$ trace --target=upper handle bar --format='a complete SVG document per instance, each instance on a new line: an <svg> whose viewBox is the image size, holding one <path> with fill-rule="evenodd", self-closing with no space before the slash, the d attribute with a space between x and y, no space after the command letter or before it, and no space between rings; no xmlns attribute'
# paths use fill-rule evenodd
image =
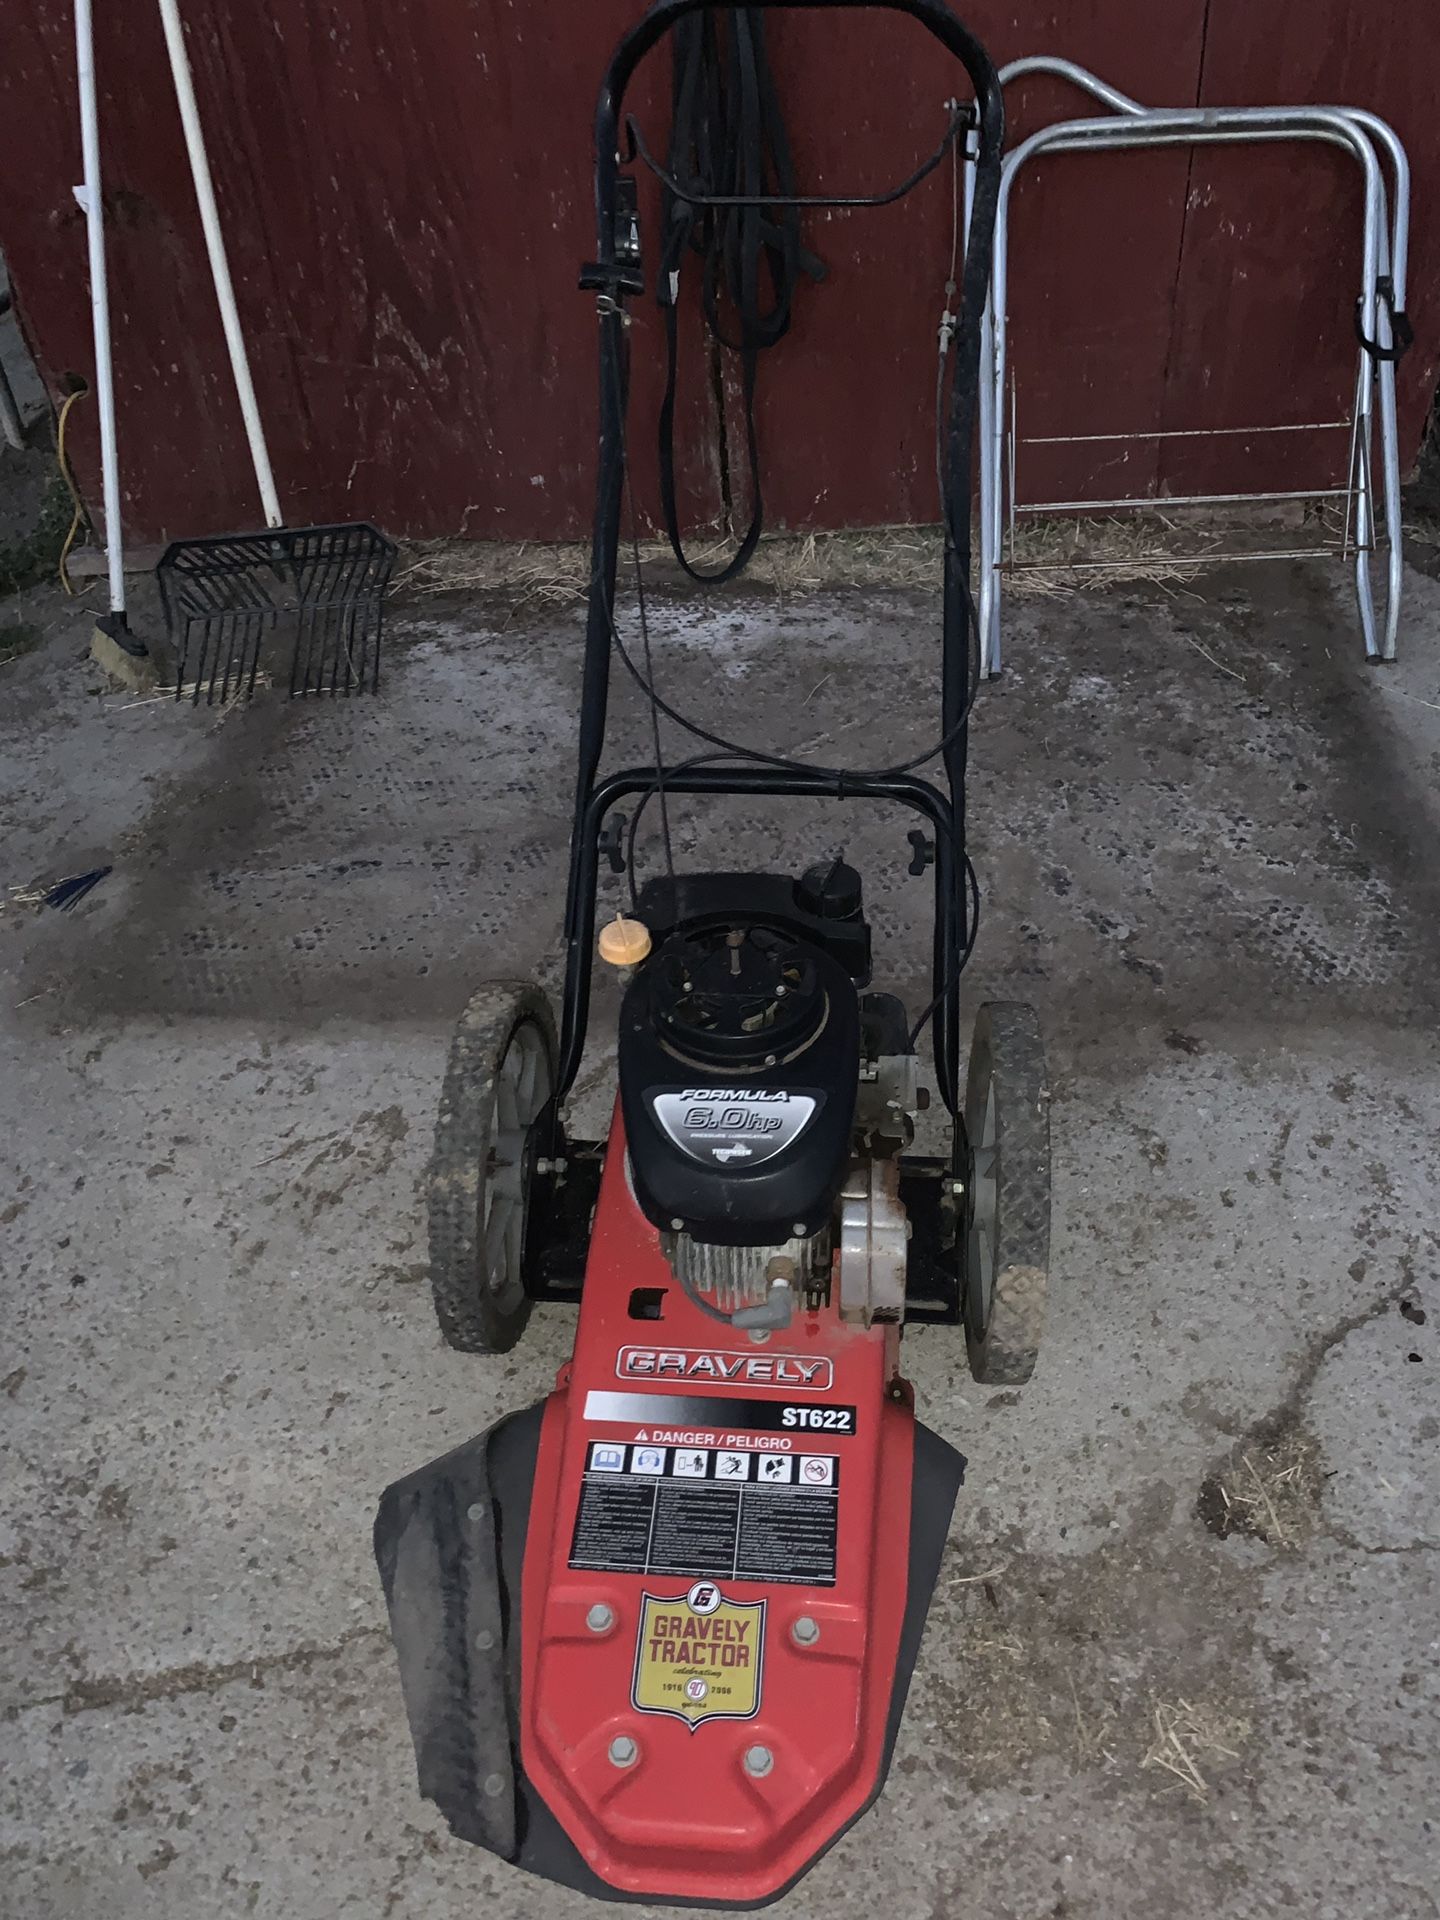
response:
<svg viewBox="0 0 1440 1920"><path fill-rule="evenodd" d="M618 43L602 83L595 115L595 183L597 226L597 263L602 270L616 267L616 223L621 115L625 91L640 61L681 18L704 9L713 0L659 0ZM768 10L854 10L864 6L901 13L916 19L956 56L968 74L976 98L980 164L998 159L1004 128L1003 98L998 73L985 49L943 0L751 0L751 5Z"/></svg>

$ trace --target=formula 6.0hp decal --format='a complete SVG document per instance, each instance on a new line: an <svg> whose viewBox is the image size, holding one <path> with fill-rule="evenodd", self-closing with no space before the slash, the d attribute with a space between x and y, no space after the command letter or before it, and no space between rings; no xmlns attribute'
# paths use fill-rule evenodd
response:
<svg viewBox="0 0 1440 1920"><path fill-rule="evenodd" d="M825 1094L819 1088L808 1092L773 1089L699 1088L657 1090L649 1096L657 1124L683 1154L702 1165L730 1166L740 1171L770 1161L799 1138L823 1103Z"/></svg>
<svg viewBox="0 0 1440 1920"><path fill-rule="evenodd" d="M708 1719L749 1719L758 1712L762 1694L765 1600L743 1603L728 1600L715 1583L702 1579L674 1598L642 1593L631 1702L637 1711L669 1715L681 1719L693 1730Z"/></svg>
<svg viewBox="0 0 1440 1920"><path fill-rule="evenodd" d="M691 1382L708 1385L771 1386L802 1392L826 1392L833 1384L833 1363L825 1356L809 1357L791 1353L757 1354L718 1350L661 1349L656 1347L632 1345L619 1349L615 1368L620 1379L654 1381L664 1384Z"/></svg>

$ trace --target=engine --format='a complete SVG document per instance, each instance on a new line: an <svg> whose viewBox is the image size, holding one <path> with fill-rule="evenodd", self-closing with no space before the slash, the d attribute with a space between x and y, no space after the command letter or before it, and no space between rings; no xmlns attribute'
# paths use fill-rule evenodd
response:
<svg viewBox="0 0 1440 1920"><path fill-rule="evenodd" d="M627 989L620 1023L619 1076L635 1199L656 1228L679 1281L743 1324L764 1325L770 1294L817 1298L828 1289L836 1205L850 1169L860 1061L860 1017L855 983L831 953L781 927L734 922L675 933L663 941Z"/></svg>

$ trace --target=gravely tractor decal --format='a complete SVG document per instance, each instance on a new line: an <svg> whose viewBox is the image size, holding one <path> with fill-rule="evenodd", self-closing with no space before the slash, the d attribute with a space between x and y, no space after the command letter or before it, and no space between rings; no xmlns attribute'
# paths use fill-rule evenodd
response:
<svg viewBox="0 0 1440 1920"><path fill-rule="evenodd" d="M786 1353L750 1354L720 1350L684 1350L626 1346L617 1355L616 1371L620 1379L746 1387L771 1386L794 1392L826 1392L833 1384L832 1362L824 1356L809 1357Z"/></svg>
<svg viewBox="0 0 1440 1920"><path fill-rule="evenodd" d="M637 1711L673 1715L694 1729L709 1718L752 1718L758 1711L762 1695L765 1601L738 1603L725 1599L716 1584L700 1580L685 1594L669 1598L643 1593L631 1701Z"/></svg>

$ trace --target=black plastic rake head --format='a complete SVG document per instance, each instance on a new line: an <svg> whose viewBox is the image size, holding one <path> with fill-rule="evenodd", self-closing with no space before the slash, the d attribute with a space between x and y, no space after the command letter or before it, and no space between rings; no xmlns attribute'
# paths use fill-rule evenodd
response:
<svg viewBox="0 0 1440 1920"><path fill-rule="evenodd" d="M158 564L157 577L176 662L176 698L222 703L252 694L263 664L278 682L287 671L290 696L376 691L378 682L383 601L395 557L394 544L365 522L173 541Z"/></svg>

